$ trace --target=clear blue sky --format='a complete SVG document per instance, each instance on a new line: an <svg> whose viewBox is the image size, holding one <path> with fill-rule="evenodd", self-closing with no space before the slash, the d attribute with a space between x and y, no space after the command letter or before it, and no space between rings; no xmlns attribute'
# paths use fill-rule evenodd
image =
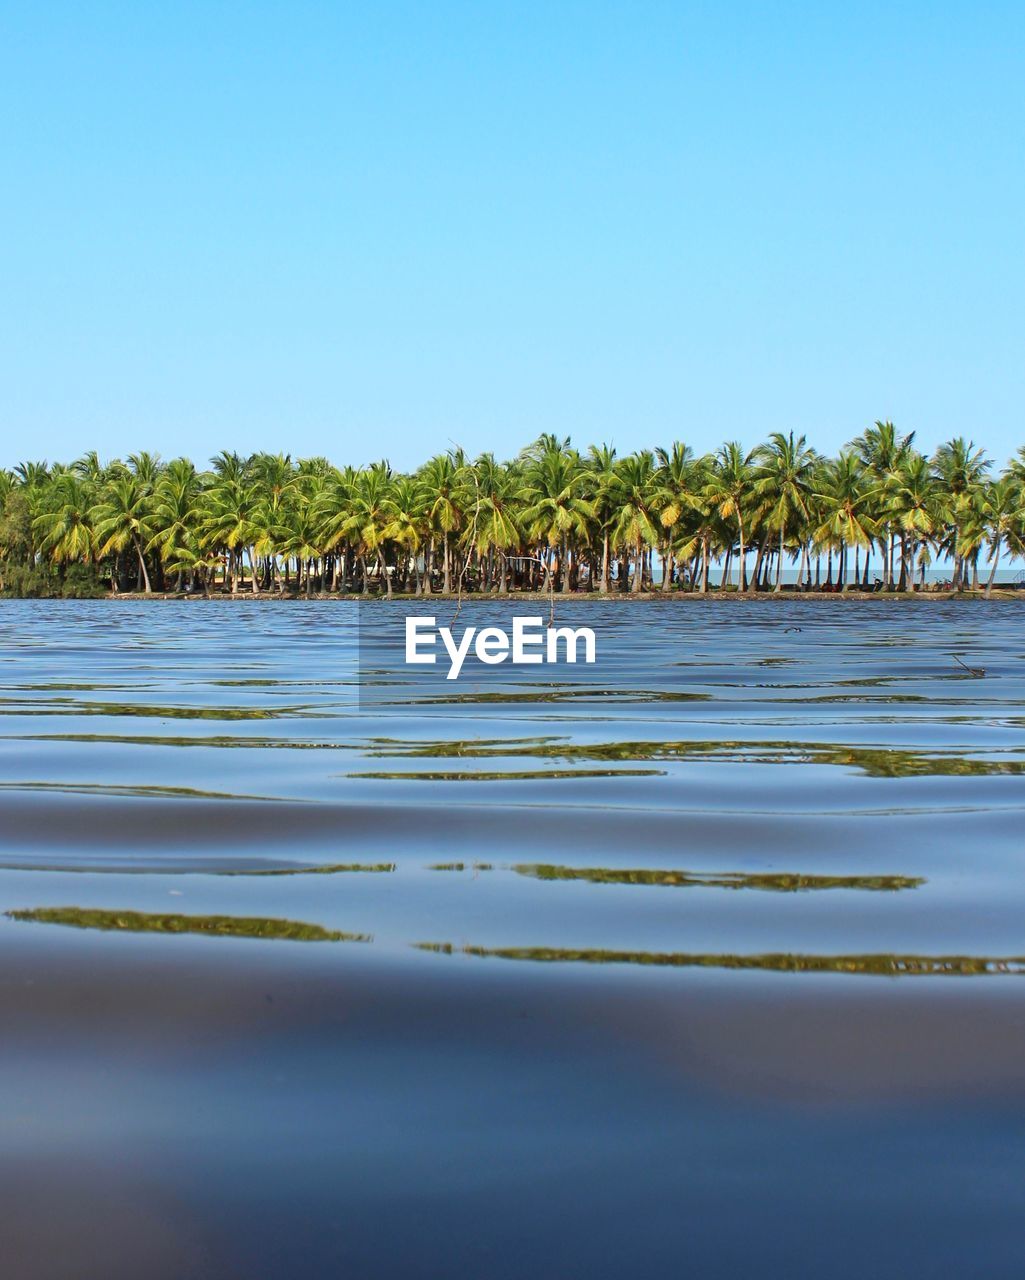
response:
<svg viewBox="0 0 1025 1280"><path fill-rule="evenodd" d="M221 447L411 465L452 442L506 456L544 430L631 447L683 438L700 450L736 436L751 446L769 430L795 428L831 450L880 416L917 431L924 447L963 431L1003 459L1025 440L1025 7L1023 3L558 3L300 3L67 3L0 0L0 465L37 457L69 459L94 446L106 457L142 448L204 460Z"/></svg>

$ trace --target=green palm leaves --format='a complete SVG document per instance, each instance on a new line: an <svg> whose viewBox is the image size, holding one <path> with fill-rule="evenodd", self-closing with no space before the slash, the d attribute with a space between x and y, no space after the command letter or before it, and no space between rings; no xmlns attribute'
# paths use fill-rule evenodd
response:
<svg viewBox="0 0 1025 1280"><path fill-rule="evenodd" d="M821 457L801 434L776 432L750 453L734 440L701 457L681 442L620 457L610 445L593 446L582 456L566 438L546 434L510 462L486 453L472 461L458 448L435 456L413 473L396 473L384 460L362 468L336 468L323 458L294 460L290 455L220 453L202 473L190 461L141 452L105 465L93 451L68 466L29 461L0 474L0 583L13 566L59 577L78 564L117 590L339 591L583 591L708 590L712 562L721 565L717 586L745 591L781 589L785 564L796 565L799 583L844 589L867 582L871 555L882 561L882 585L905 590L922 586L925 566L939 555L950 558L955 587L980 586L980 563L988 567L985 588L991 591L1001 557L1025 552L1025 447L995 480L986 454L965 437L952 438L927 459L890 422L877 422L832 459Z"/></svg>

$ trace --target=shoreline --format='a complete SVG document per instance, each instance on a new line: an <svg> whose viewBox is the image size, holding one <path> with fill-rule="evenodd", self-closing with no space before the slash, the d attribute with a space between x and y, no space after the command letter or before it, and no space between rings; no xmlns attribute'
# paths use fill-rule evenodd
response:
<svg viewBox="0 0 1025 1280"><path fill-rule="evenodd" d="M450 593L374 595L355 593L276 593L261 591L258 595L246 590L205 593L143 592L108 593L88 599L94 601L184 602L283 603L314 604L328 602L345 602L363 604L415 603L419 605L441 602L519 601L546 604L554 599L556 605L579 602L631 605L673 602L760 603L804 601L845 604L880 600L906 602L923 601L939 603L955 602L966 603L1025 600L1025 588L995 587L987 598L984 590L955 592L949 591L892 592L872 591L823 592L786 590L751 593L678 591L663 593L657 590L640 594L587 592L569 594L538 592L492 593ZM81 599L53 597L20 597L24 599L45 599L52 602L83 603ZM19 598L0 595L0 602Z"/></svg>

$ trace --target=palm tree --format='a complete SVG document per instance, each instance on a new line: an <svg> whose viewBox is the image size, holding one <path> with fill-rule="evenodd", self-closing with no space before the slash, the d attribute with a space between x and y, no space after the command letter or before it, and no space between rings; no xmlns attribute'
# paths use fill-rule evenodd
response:
<svg viewBox="0 0 1025 1280"><path fill-rule="evenodd" d="M786 533L803 534L810 520L810 504L819 457L808 445L804 434L796 437L792 431L785 435L781 432L772 433L768 442L755 450L755 475L752 489L759 505L759 516L767 531L778 535L778 555L774 590L779 593L782 583L782 566Z"/></svg>
<svg viewBox="0 0 1025 1280"><path fill-rule="evenodd" d="M515 468L497 463L492 453L484 453L473 465L477 498L475 517L476 530L473 548L479 557L498 561L497 591L503 595L508 589L508 554L520 546L523 538L520 518L522 478ZM494 581L494 564L491 565L490 580Z"/></svg>
<svg viewBox="0 0 1025 1280"><path fill-rule="evenodd" d="M525 476L523 521L529 537L539 540L551 551L559 550L558 571L561 577L561 591L567 595L571 590L571 549L576 539L586 538L589 524L595 517L594 503L584 496L588 477L576 451L559 447L546 449L525 468Z"/></svg>
<svg viewBox="0 0 1025 1280"><path fill-rule="evenodd" d="M658 470L655 478L656 496L660 524L667 534L662 554L663 566L662 591L670 591L673 576L675 548L681 548L686 559L692 543L684 535L696 529L695 517L703 512L703 490L706 480L704 459L696 459L691 448L680 442L675 442L670 449L659 447L655 452L658 464ZM685 528L685 516L689 524L689 530Z"/></svg>
<svg viewBox="0 0 1025 1280"><path fill-rule="evenodd" d="M32 524L41 551L49 554L54 563L64 565L74 562L89 564L94 557L95 539L91 515L92 495L91 487L73 471L58 474L41 493L37 512Z"/></svg>
<svg viewBox="0 0 1025 1280"><path fill-rule="evenodd" d="M269 589L280 588L277 559L280 545L287 536L289 506L301 483L304 475L310 475L309 468L304 473L294 466L290 455L261 453L253 456L248 473L255 490L252 512L252 521L255 527L253 550L265 565L265 582Z"/></svg>
<svg viewBox="0 0 1025 1280"><path fill-rule="evenodd" d="M851 443L860 460L873 476L877 487L881 492L892 482L913 444L915 432L900 436L892 421L877 421ZM888 589L892 586L894 541L891 524L884 518L880 531L883 560L883 586Z"/></svg>
<svg viewBox="0 0 1025 1280"><path fill-rule="evenodd" d="M457 448L436 457L414 474L394 474L386 463L338 470L322 457L293 461L290 455L220 453L202 474L185 458L165 464L154 454L136 453L104 465L93 450L69 465L27 462L0 474L0 558L6 583L19 591L74 587L67 574L75 563L124 590L134 561L137 590L149 592L176 577L178 590L188 581L210 590L223 566L223 589L236 591L247 569L252 591L287 588L294 569L299 590L352 588L428 592L435 572L448 590L609 589L616 560L620 589L640 593L649 585L656 553L663 563L662 588L707 589L711 562L721 563L720 590L730 582L733 556L740 557L739 590L749 592L771 579L781 591L783 556L800 557L799 580L812 587L811 557L828 556L828 586L837 560L841 590L869 575L871 549L882 548L885 585L914 590L933 554L953 556L955 586L980 588L980 562L989 559L987 593L992 592L1002 555L1019 556L1025 537L1025 446L997 477L985 452L961 437L945 442L928 461L888 422L878 422L836 457L823 460L799 434L777 432L749 456L732 441L700 459L682 442L620 458L611 446L591 447L583 459L565 437L544 434L510 463L484 453L471 465ZM750 549L758 551L752 574L746 563Z"/></svg>
<svg viewBox="0 0 1025 1280"><path fill-rule="evenodd" d="M0 566L7 572L13 565L29 569L35 560L35 541L32 506L29 496L18 483L18 476L12 471L0 470ZM6 576L0 573L0 588L7 581Z"/></svg>
<svg viewBox="0 0 1025 1280"><path fill-rule="evenodd" d="M1005 545L1013 546L1016 530L1020 528L1025 518L1025 505L1021 483L1011 474L1007 474L985 486L981 504L981 511L991 559L991 567L985 589L986 598L990 597L1000 559L1001 547Z"/></svg>
<svg viewBox="0 0 1025 1280"><path fill-rule="evenodd" d="M914 449L908 449L890 475L883 492L884 503L880 518L886 522L887 527L899 531L901 539L901 572L898 586L902 591L910 585L914 590L913 561L917 549L919 553L920 568L924 570L922 555L935 537L943 521L942 503L931 468L927 460Z"/></svg>
<svg viewBox="0 0 1025 1280"><path fill-rule="evenodd" d="M71 469L82 479L94 485L100 484L105 477L105 469L100 462L97 451L91 450L71 464Z"/></svg>
<svg viewBox="0 0 1025 1280"><path fill-rule="evenodd" d="M155 486L160 475L162 468L159 455L143 451L137 454L130 454L128 460L128 469L141 483L151 491Z"/></svg>
<svg viewBox="0 0 1025 1280"><path fill-rule="evenodd" d="M145 550L157 552L166 570L177 574L177 587L181 589L185 573L194 574L205 565L198 532L204 512L202 482L192 462L183 457L169 463L157 481L153 497L152 518L153 533Z"/></svg>
<svg viewBox="0 0 1025 1280"><path fill-rule="evenodd" d="M37 462L22 462L15 466L14 471L16 482L22 490L29 491L42 489L47 483L50 477L50 470L47 461Z"/></svg>
<svg viewBox="0 0 1025 1280"><path fill-rule="evenodd" d="M287 559L294 556L297 567L296 590L304 590L308 598L312 593L314 570L318 561L324 554L327 546L324 533L324 522L320 514L327 481L323 476L313 474L305 476L302 484L297 487L283 513L283 523L276 532L278 552Z"/></svg>
<svg viewBox="0 0 1025 1280"><path fill-rule="evenodd" d="M387 462L381 461L358 473L348 504L348 515L334 536L325 545L328 550L344 536L353 543L361 570L363 595L369 594L371 557L384 580L388 595L392 595L392 584L384 552L395 513L392 498L392 474Z"/></svg>
<svg viewBox="0 0 1025 1280"><path fill-rule="evenodd" d="M633 553L635 563L631 588L632 594L639 594L643 588L645 549L658 543L661 527L656 508L654 476L656 471L654 454L646 449L622 459L617 469L611 495L614 506L613 531L612 535L614 544L627 548Z"/></svg>
<svg viewBox="0 0 1025 1280"><path fill-rule="evenodd" d="M251 590L253 595L259 594L259 587L255 546L261 535L261 526L258 517L258 501L248 463L242 463L237 455L219 455L214 464L216 474L206 492L205 513L201 523L201 545L226 556L232 594L238 589L243 552L248 555L251 573ZM218 466L222 459L227 460L227 465Z"/></svg>
<svg viewBox="0 0 1025 1280"><path fill-rule="evenodd" d="M586 489L594 508L594 519L601 536L600 592L606 596L610 588L610 534L615 505L614 500L618 465L616 449L606 443L600 446L590 445L585 465L586 471Z"/></svg>
<svg viewBox="0 0 1025 1280"><path fill-rule="evenodd" d="M104 557L114 552L119 555L130 549L134 550L144 591L149 594L152 590L144 552L153 535L152 500L144 485L136 476L123 472L114 476L105 487L91 514L99 556ZM116 585L116 579L112 575L112 586Z"/></svg>
<svg viewBox="0 0 1025 1280"><path fill-rule="evenodd" d="M730 441L720 447L714 457L704 489L704 496L710 506L725 522L735 522L739 541L739 591L747 592L745 532L745 513L751 498L753 485L752 456L744 453L739 441ZM720 588L725 588L729 566L729 552L727 552Z"/></svg>
<svg viewBox="0 0 1025 1280"><path fill-rule="evenodd" d="M452 566L451 547L453 536L460 531L464 524L466 491L465 458L461 450L455 448L444 454L435 455L422 469L420 477L431 498L428 511L432 531L441 537L442 553L443 591L448 595L452 590Z"/></svg>
<svg viewBox="0 0 1025 1280"><path fill-rule="evenodd" d="M962 437L957 437L938 447L933 459L933 470L943 490L947 513L947 532L943 544L955 559L954 590L960 590L964 588L966 559L981 545L979 510L983 489L991 464L984 451Z"/></svg>
<svg viewBox="0 0 1025 1280"><path fill-rule="evenodd" d="M869 488L865 470L852 452L842 451L837 459L824 462L818 472L813 539L816 545L825 546L839 553L838 578L841 590L847 590L847 550L851 547L868 550L877 531L877 524L871 513L873 491Z"/></svg>
<svg viewBox="0 0 1025 1280"><path fill-rule="evenodd" d="M393 546L405 557L405 563L396 566L401 572L401 589L403 589L411 566L415 574L417 595L422 592L423 586L419 568L419 554L428 528L427 511L427 496L421 482L414 476L396 476L393 481L386 506L388 514L383 536L385 543ZM389 577L389 593L392 582Z"/></svg>

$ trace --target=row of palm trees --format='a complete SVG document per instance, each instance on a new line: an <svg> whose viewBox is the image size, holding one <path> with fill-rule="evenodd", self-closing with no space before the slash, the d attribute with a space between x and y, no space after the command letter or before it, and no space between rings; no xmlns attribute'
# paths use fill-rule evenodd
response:
<svg viewBox="0 0 1025 1280"><path fill-rule="evenodd" d="M920 589L934 557L950 563L953 589L991 589L1002 556L1025 554L1025 447L999 476L982 450L963 438L951 439L927 458L889 422L877 422L832 459L813 450L803 435L776 433L750 453L735 441L701 457L683 444L620 456L608 445L578 452L568 440L545 434L508 463L486 453L471 462L458 448L433 457L413 474L395 473L385 461L360 469L283 455L220 453L204 472L182 457L166 463L145 452L103 465L93 452L68 465L26 463L0 475L0 586L85 575L113 591L381 592L560 591L781 590L785 563L796 567L800 588L847 591L853 587Z"/></svg>

